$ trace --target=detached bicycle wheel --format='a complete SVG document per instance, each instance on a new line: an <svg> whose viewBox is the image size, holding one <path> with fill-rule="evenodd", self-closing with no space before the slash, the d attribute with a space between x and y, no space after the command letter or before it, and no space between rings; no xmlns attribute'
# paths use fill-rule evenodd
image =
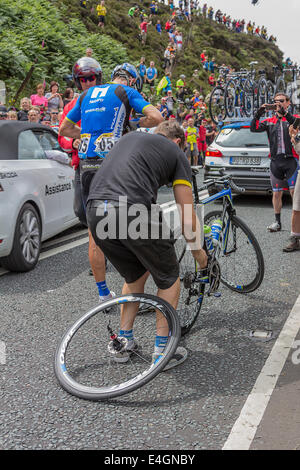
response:
<svg viewBox="0 0 300 470"><path fill-rule="evenodd" d="M180 337L180 325L177 313L169 303L157 297L147 294L133 294L119 297L100 304L83 315L67 330L58 346L55 354L54 371L59 383L67 392L80 398L91 400L102 400L121 396L131 392L146 384L161 372L175 353ZM134 324L134 336L137 346L131 352L126 363L117 361L117 352L112 346L112 333L118 335L120 323L120 306L126 303L143 304L152 308L145 313L137 314ZM156 308L161 318L167 321L169 331L168 341L163 354L159 360L152 362L156 332ZM122 346L126 348L126 339Z"/></svg>
<svg viewBox="0 0 300 470"><path fill-rule="evenodd" d="M248 293L257 289L262 282L264 275L264 261L262 252L258 242L253 233L243 221L235 215L230 217L226 214L223 227L217 247L216 246L217 253L216 257L219 263L221 270L221 282L232 290L241 293ZM213 211L205 215L204 223L210 226L215 219L222 219L222 211Z"/></svg>
<svg viewBox="0 0 300 470"><path fill-rule="evenodd" d="M177 313L179 317L181 328L181 335L183 336L188 333L195 323L197 319L201 309L203 301L205 289L205 284L201 284L197 279L198 269L195 261L183 236L176 239L175 247L180 269L180 295L177 309Z"/></svg>

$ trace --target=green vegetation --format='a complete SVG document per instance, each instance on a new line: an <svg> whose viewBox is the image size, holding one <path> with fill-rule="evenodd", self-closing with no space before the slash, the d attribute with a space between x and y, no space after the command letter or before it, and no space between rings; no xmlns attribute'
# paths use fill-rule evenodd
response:
<svg viewBox="0 0 300 470"><path fill-rule="evenodd" d="M100 30L95 9L98 0L89 0L87 9L80 7L78 0L1 0L0 33L0 79L5 81L9 97L13 97L33 64L35 65L32 75L21 95L35 91L36 84L44 81L48 83L54 79L64 86L63 76L70 73L75 60L84 54L87 47L92 47L95 57L100 62L104 72L104 79L108 81L112 68L118 63L127 60L137 64L141 56L145 56L147 65L153 59L159 72L159 77L163 76L163 54L168 42L168 36L164 29L165 22L170 17L169 10L165 5L159 4L160 15L153 18L153 23L148 29L147 45L142 48L139 38L139 16L133 19L128 16L128 10L136 2L120 0L106 0L107 18L104 30ZM283 54L277 46L259 38L231 32L227 28L199 17L195 18L192 24L185 21L177 23L184 36L184 50L178 55L172 79L173 83L182 72L187 76L187 84L194 88L200 85L204 92L208 92L207 74L202 70L200 63L200 54L204 48L209 57L214 57L219 65L224 63L237 69L248 66L250 61L255 60L259 62L258 68L265 68L272 78L272 65L282 65ZM189 83L189 79L195 69L199 69L200 77L197 82ZM163 33L159 35L154 28L158 17L161 21ZM150 1L143 1L144 12L149 13Z"/></svg>

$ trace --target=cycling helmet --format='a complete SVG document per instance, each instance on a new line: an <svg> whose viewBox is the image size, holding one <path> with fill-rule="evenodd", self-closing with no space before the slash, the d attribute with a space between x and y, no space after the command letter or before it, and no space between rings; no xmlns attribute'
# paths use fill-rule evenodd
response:
<svg viewBox="0 0 300 470"><path fill-rule="evenodd" d="M114 69L111 75L111 80L113 80L118 77L124 78L126 79L129 86L131 86L135 85L139 77L137 70L132 64L128 63L122 63L124 64L117 65Z"/></svg>
<svg viewBox="0 0 300 470"><path fill-rule="evenodd" d="M82 90L81 84L79 79L82 77L88 77L92 75L96 75L96 84L100 86L102 79L102 70L100 64L94 59L90 57L82 57L74 64L73 69L73 77L78 90Z"/></svg>

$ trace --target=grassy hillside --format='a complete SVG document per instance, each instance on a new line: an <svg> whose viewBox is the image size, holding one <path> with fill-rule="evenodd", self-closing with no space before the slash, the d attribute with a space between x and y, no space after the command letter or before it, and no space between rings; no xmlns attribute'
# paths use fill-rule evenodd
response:
<svg viewBox="0 0 300 470"><path fill-rule="evenodd" d="M150 1L135 2L120 0L106 0L107 18L104 30L100 30L95 10L98 0L89 0L87 9L80 7L78 0L1 0L0 33L0 79L5 80L10 97L14 96L33 63L36 67L24 90L23 95L35 89L36 84L44 80L48 83L54 78L63 85L62 76L71 72L72 66L76 59L84 54L86 47L91 46L94 51L94 55L100 62L104 70L104 79L109 79L111 69L119 62L127 60L137 64L141 56L145 56L147 65L153 59L161 77L163 75L162 62L163 54L168 41L168 36L164 29L165 22L170 16L168 7L159 4L160 14L153 18L153 25L149 27L146 47L142 47L139 38L139 17L133 19L128 16L128 9L137 3L149 14ZM172 79L173 83L182 72L187 76L187 85L194 69L200 69L200 80L195 84L202 87L204 92L209 90L206 73L200 68L200 52L205 49L210 57L214 56L218 64L225 63L237 69L248 66L250 60L257 60L260 68L267 68L271 77L273 64L282 65L283 54L277 46L259 38L231 32L223 26L200 17L195 18L192 24L184 20L178 23L178 27L182 30L184 38L184 51L178 56ZM161 20L163 31L161 37L155 30L156 18Z"/></svg>

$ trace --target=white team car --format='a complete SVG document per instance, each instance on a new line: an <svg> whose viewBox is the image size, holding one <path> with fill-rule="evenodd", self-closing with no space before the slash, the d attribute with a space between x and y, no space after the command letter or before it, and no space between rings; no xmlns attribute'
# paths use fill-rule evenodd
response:
<svg viewBox="0 0 300 470"><path fill-rule="evenodd" d="M41 242L77 224L78 220L73 211L74 181L74 171L69 164L69 158L61 149L58 143L57 133L49 127L43 125L18 121L0 121L0 265L11 271L24 272L34 268L38 260L41 247Z"/></svg>

